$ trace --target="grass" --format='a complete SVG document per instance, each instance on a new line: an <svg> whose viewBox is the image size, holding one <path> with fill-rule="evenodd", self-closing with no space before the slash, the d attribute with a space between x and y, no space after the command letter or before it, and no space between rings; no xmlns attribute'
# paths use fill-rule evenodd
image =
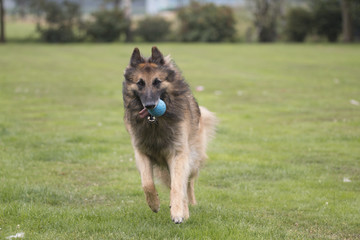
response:
<svg viewBox="0 0 360 240"><path fill-rule="evenodd" d="M5 28L5 32L6 40L10 42L27 42L31 41L33 42L38 41L40 37L38 32L36 31L36 27L35 20L25 19L24 20L13 18L15 17L8 17L7 19L6 17Z"/></svg>
<svg viewBox="0 0 360 240"><path fill-rule="evenodd" d="M216 112L221 121L216 138L209 147L209 159L198 180L195 190L199 205L190 208L191 218L183 224L177 226L171 222L168 206L169 198L167 189L157 184L162 205L160 212L156 215L147 207L136 168L129 137L123 124L122 87L122 75L134 46L117 44L48 45L38 44L7 44L0 47L0 240L20 232L25 232L25 239L360 239L360 106L351 104L350 100L360 101L360 45L326 45L162 44L157 45L165 54L171 53L190 84L199 103ZM143 55L149 55L151 45L139 45ZM199 84L206 89L201 92L194 91Z"/></svg>

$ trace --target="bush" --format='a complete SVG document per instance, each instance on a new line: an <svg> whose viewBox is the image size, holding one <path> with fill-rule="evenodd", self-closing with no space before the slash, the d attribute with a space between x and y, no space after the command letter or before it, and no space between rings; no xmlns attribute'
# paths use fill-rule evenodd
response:
<svg viewBox="0 0 360 240"><path fill-rule="evenodd" d="M41 35L41 39L46 42L54 43L59 42L65 43L66 42L72 42L76 41L77 38L76 38L74 33L72 29L66 26L58 26L56 27L50 27L43 29L40 27L38 27L38 31L39 31Z"/></svg>
<svg viewBox="0 0 360 240"><path fill-rule="evenodd" d="M312 25L312 14L307 10L303 8L294 8L289 11L289 12L287 16L286 28L285 32L288 37L290 41L300 42L304 41L308 33L310 33Z"/></svg>
<svg viewBox="0 0 360 240"><path fill-rule="evenodd" d="M167 39L165 38L169 35L171 23L169 22L165 19L161 17L156 16L154 17L147 17L140 21L137 30L137 35L138 35L148 42L163 41Z"/></svg>
<svg viewBox="0 0 360 240"><path fill-rule="evenodd" d="M129 26L129 22L125 19L123 11L113 10L104 10L93 13L94 21L87 24L86 31L87 34L92 40L100 42L110 42L115 41L119 39L121 34L126 32L126 31Z"/></svg>
<svg viewBox="0 0 360 240"><path fill-rule="evenodd" d="M358 1L354 1L352 4L351 15L352 13L353 24L353 28L354 40L356 41L360 41L360 2Z"/></svg>
<svg viewBox="0 0 360 240"><path fill-rule="evenodd" d="M256 28L257 34L257 40L260 42L275 42L278 38L278 26L281 21L282 16L282 12L284 1L280 0L257 0L253 1L249 0L247 2L249 9L253 15L253 23Z"/></svg>
<svg viewBox="0 0 360 240"><path fill-rule="evenodd" d="M337 41L338 37L341 32L342 28L342 20L340 2L337 0L318 0L313 2L312 2L314 14L314 18L315 28L318 34L322 35L327 37L328 41L333 42Z"/></svg>
<svg viewBox="0 0 360 240"><path fill-rule="evenodd" d="M180 40L185 41L192 41L213 42L226 41L233 40L235 33L235 21L231 7L221 6L219 7L213 4L201 4L194 2L189 6L181 9L178 13L178 17L181 23L180 34Z"/></svg>
<svg viewBox="0 0 360 240"><path fill-rule="evenodd" d="M78 40L74 32L75 25L80 21L80 7L78 4L66 1L65 1L61 3L55 2L45 2L40 6L39 10L45 14L45 19L46 23L45 26L39 25L37 26L37 30L40 34L43 41L50 42L72 42Z"/></svg>

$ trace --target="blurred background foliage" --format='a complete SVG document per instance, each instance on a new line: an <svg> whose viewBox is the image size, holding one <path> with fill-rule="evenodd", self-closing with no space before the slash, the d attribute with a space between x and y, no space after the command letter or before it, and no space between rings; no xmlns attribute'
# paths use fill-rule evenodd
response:
<svg viewBox="0 0 360 240"><path fill-rule="evenodd" d="M148 42L165 41L169 40L169 36L171 32L171 22L160 16L146 16L146 17L138 21L138 26L136 29L136 35L140 37L144 41Z"/></svg>
<svg viewBox="0 0 360 240"><path fill-rule="evenodd" d="M179 32L179 41L191 42L195 41L206 42L211 42L230 41L234 39L235 33L235 21L232 9L226 6L217 6L213 4L201 4L196 2L192 2L188 7L184 7L179 10L177 15L181 26Z"/></svg>
<svg viewBox="0 0 360 240"><path fill-rule="evenodd" d="M126 20L124 13L120 10L100 10L92 14L93 21L89 21L84 24L86 30L85 33L88 38L93 41L100 42L111 42L115 41L119 39L121 35L126 33L126 29L129 28L130 22Z"/></svg>
<svg viewBox="0 0 360 240"><path fill-rule="evenodd" d="M141 0L92 0L88 1L76 0L0 0L1 41L85 42L146 41L146 42L165 41L196 42L273 42L277 41L310 42L334 42L338 41L347 42L360 41L360 1L356 0L214 0L191 1L187 0L169 0L165 1Z"/></svg>

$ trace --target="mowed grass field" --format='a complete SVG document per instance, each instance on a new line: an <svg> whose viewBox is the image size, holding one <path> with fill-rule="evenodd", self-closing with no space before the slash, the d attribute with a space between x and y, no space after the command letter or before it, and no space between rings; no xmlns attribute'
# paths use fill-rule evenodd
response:
<svg viewBox="0 0 360 240"><path fill-rule="evenodd" d="M181 225L172 224L169 211L169 190L157 184L161 202L161 211L155 215L147 206L136 167L130 140L123 123L122 89L123 73L134 47L138 46L145 56L149 56L152 45L94 44L68 45L9 44L0 46L0 239L23 232L26 239L360 239L360 45L329 45L161 44L157 45L164 54L171 54L191 86L199 103L215 112L220 120L216 138L208 148L209 160L201 172L195 188L198 204L190 208L190 219ZM198 85L205 89L199 92L195 90Z"/></svg>

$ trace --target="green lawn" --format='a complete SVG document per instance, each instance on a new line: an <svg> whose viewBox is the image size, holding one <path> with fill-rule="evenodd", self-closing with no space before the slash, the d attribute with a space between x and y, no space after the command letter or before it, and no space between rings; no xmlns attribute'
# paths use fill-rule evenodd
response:
<svg viewBox="0 0 360 240"><path fill-rule="evenodd" d="M36 30L36 25L34 21L35 20L17 20L10 17L9 16L6 20L5 25L5 33L7 41L12 42L18 42L35 41L39 40L39 34Z"/></svg>
<svg viewBox="0 0 360 240"><path fill-rule="evenodd" d="M135 164L129 137L123 123L122 88L123 74L134 45L110 44L53 45L37 44L9 44L0 46L0 240L23 231L27 239L360 239L360 105L360 45L324 45L166 44L157 44L164 54L170 53L182 70L200 104L215 112L221 121L216 138L209 147L209 160L201 173L195 189L198 205L190 208L191 219L179 226L171 222L168 205L169 193L165 187L158 185L162 208L156 215L147 206ZM149 56L151 45L138 44L143 54ZM195 88L200 85L204 86L204 91L196 93Z"/></svg>

